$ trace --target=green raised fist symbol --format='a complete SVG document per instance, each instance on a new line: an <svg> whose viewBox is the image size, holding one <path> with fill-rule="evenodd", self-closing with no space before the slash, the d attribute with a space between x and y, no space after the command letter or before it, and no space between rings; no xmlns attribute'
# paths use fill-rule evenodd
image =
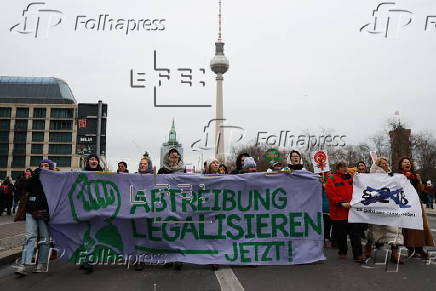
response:
<svg viewBox="0 0 436 291"><path fill-rule="evenodd" d="M113 182L109 180L89 180L86 174L81 173L74 182L68 195L71 207L73 219L79 222L84 221L84 220L80 218L80 214L96 210L109 208L113 209L113 213L107 220L108 222L113 220L118 215L121 205L121 195L117 185Z"/></svg>
<svg viewBox="0 0 436 291"><path fill-rule="evenodd" d="M123 246L122 239L116 226L112 224L113 220L117 217L121 207L121 194L116 184L109 180L89 180L87 174L80 173L74 182L68 194L68 198L70 203L72 218L78 222L86 224L86 229L83 235L82 245L76 249L71 260L77 263L80 256L85 252L88 254L103 253L107 255L119 253L123 251ZM98 210L109 210L110 216L102 221L97 219L94 223L86 217L88 213L96 211L96 216L90 216L90 218L98 217ZM107 252L100 252L103 250L107 250ZM105 216L109 215L106 211Z"/></svg>

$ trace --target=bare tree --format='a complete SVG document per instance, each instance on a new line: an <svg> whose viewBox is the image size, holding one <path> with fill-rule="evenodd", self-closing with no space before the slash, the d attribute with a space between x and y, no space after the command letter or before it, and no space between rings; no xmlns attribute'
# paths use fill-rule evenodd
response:
<svg viewBox="0 0 436 291"><path fill-rule="evenodd" d="M430 178L431 174L436 166L436 139L431 132L427 131L412 135L411 141L413 157L417 167L421 169L422 174L424 179Z"/></svg>
<svg viewBox="0 0 436 291"><path fill-rule="evenodd" d="M375 134L369 137L370 142L369 146L371 150L375 150L377 152L377 156L383 156L389 158L391 154L391 147L390 143L389 136L386 132L380 131Z"/></svg>

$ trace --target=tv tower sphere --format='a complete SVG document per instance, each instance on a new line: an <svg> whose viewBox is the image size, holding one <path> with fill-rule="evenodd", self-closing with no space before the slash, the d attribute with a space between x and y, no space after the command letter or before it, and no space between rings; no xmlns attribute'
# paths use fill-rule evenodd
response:
<svg viewBox="0 0 436 291"><path fill-rule="evenodd" d="M212 70L215 74L223 74L227 72L229 67L229 62L227 58L224 54L224 43L220 41L219 41L215 43L216 47L216 54L213 58L210 63L210 66Z"/></svg>

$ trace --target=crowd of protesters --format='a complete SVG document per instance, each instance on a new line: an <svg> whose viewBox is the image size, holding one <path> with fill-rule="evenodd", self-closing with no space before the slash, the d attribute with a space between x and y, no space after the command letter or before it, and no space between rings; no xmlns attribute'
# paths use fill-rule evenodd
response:
<svg viewBox="0 0 436 291"><path fill-rule="evenodd" d="M391 250L391 260L397 263L404 264L404 259L400 258L399 247L404 245L409 251L409 257L418 256L424 258L428 257L423 247L433 247L434 243L427 219L425 209L422 207L423 230L406 229L392 226L374 225L348 222L348 214L351 204L353 189L353 177L358 173L376 173L389 175L393 174L387 158L380 157L369 167L362 161L353 166L341 161L336 164L334 171L320 174L320 181L322 185L322 205L324 225L325 247L333 247L338 249L338 255L340 259L346 259L348 251L347 236L350 240L353 260L360 263L365 263L375 249L387 244ZM34 171L27 169L14 185L8 177L1 183L0 192L0 216L6 208L7 216L16 213L15 221L26 219L25 236L20 264L16 266L16 274L24 275L34 256L34 246L38 240L39 255L37 256L35 272L40 272L45 269L49 255L50 238L47 224L49 219L48 206L39 177L42 168L55 170L53 162L45 158ZM175 149L171 149L164 158L162 167L157 171L153 168L151 160L147 155L140 159L136 174L170 174L185 173L186 169L180 153ZM419 174L416 173L411 158L405 157L399 160L398 173L405 175L418 193L426 193L427 208L433 208L433 199L436 192L436 187L429 181L424 185ZM301 153L294 150L289 153L287 166L277 161L271 162L267 172L280 172L307 171L303 166ZM230 174L241 174L257 172L256 160L247 153L240 153L237 157L234 167ZM228 166L213 158L205 161L203 174L214 175L224 175L229 174ZM92 154L87 157L85 168L81 171L102 171L99 156ZM117 165L117 174L125 174L129 173L127 162L121 161ZM85 261L81 263L80 268L89 272L93 272L93 266ZM166 268L173 266L177 270L181 270L184 263L178 262L165 264ZM144 268L144 264L137 264L134 269L139 271ZM213 270L219 269L219 265L211 265ZM362 243L365 237L366 243L362 248Z"/></svg>

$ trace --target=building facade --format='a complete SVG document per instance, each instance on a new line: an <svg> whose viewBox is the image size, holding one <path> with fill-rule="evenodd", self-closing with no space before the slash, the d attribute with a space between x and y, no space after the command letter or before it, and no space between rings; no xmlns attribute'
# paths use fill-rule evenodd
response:
<svg viewBox="0 0 436 291"><path fill-rule="evenodd" d="M101 100L97 103L79 103L78 106L77 135L77 142L76 153L79 157L79 164L81 168L85 168L85 160L86 156L92 153L95 153L100 156L101 163L103 168L107 168L106 161L106 132L107 110L107 104L104 104Z"/></svg>
<svg viewBox="0 0 436 291"><path fill-rule="evenodd" d="M391 147L391 158L392 162L391 163L392 167L391 167L394 172L398 172L398 163L401 157L411 157L411 129L407 129L400 126L389 132Z"/></svg>
<svg viewBox="0 0 436 291"><path fill-rule="evenodd" d="M0 77L0 179L9 176L15 179L22 175L23 171L27 168L36 168L44 157L52 160L60 170L77 170L79 166L79 160L76 152L77 130L77 103L67 83L56 78L10 77Z"/></svg>
<svg viewBox="0 0 436 291"><path fill-rule="evenodd" d="M160 160L160 167L162 167L165 156L167 155L170 149L176 149L180 154L183 161L183 148L181 144L177 141L177 136L175 128L175 123L173 118L172 125L172 126L169 132L169 137L167 142L163 143L161 147Z"/></svg>

